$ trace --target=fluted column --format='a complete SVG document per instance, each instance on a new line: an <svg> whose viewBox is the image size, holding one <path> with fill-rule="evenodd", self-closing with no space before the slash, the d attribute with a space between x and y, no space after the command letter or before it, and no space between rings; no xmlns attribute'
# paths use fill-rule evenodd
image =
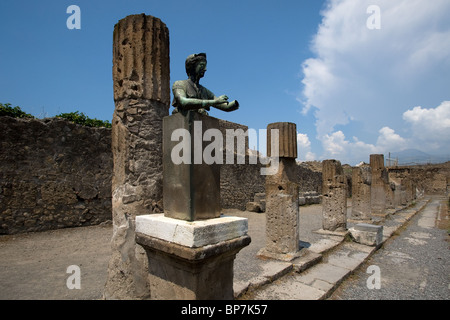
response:
<svg viewBox="0 0 450 320"><path fill-rule="evenodd" d="M112 217L113 221L112 250L104 293L105 299L142 299L150 296L147 280L148 269L146 252L135 241L135 215L162 212L162 118L168 115L170 103L169 30L159 18L141 14L128 16L117 23L114 28L113 41L113 81L115 108L112 124L112 148L114 164L112 186Z"/></svg>

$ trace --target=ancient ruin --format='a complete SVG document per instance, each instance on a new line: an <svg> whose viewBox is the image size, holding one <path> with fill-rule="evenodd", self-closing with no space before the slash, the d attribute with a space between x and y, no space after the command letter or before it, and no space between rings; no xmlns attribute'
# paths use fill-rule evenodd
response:
<svg viewBox="0 0 450 320"><path fill-rule="evenodd" d="M251 241L247 234L248 224L246 218L230 217L221 217L220 196L220 167L223 157L218 150L214 151L219 160L209 164L203 156L207 146L203 139L204 135L212 129L221 134L219 127L219 120L205 115L211 106L226 111L235 110L238 106L237 101L227 102L227 96L217 97L198 83L205 73L206 54L188 56L186 60L186 69L189 79L184 81L176 81L173 86L175 113L163 119L163 180L164 214L156 215L143 215L136 218L136 242L144 248L148 256L150 293L150 299L233 299L233 267L236 254ZM184 156L179 160L179 151L176 147L180 144ZM173 138L178 132L183 140L179 142Z"/></svg>
<svg viewBox="0 0 450 320"><path fill-rule="evenodd" d="M163 211L162 188L162 119L169 114L170 99L169 40L169 29L157 18L142 14L129 16L119 21L114 27L113 46L113 76L115 108L112 124L112 150L114 163L112 185L112 218L114 226L112 240L112 252L104 294L107 299L143 299L151 296L147 280L147 256L141 246L135 244L135 219L137 215L159 212Z"/></svg>
<svg viewBox="0 0 450 320"><path fill-rule="evenodd" d="M371 183L372 177L371 166L364 166L354 167L352 170L352 204L351 215L352 219L363 220L370 220L371 216Z"/></svg>
<svg viewBox="0 0 450 320"><path fill-rule="evenodd" d="M341 231L347 229L347 188L345 178L340 161L332 159L323 161L323 169L322 173L323 177L322 208L323 221L322 226L323 230L334 231Z"/></svg>
<svg viewBox="0 0 450 320"><path fill-rule="evenodd" d="M234 111L240 106L237 101L229 101L226 95L216 96L198 82L205 75L206 53L189 55L185 63L188 79L173 82L174 113L170 116L169 30L160 19L142 14L125 17L115 25L113 39L113 78L115 107L111 129L87 128L59 119L32 120L3 117L0 126L0 234L5 235L70 227L91 226L112 220L111 252L102 299L191 299L230 300L251 293L288 273L300 273L319 261L325 251L340 244L346 235L350 236L340 257L330 255L325 259L348 266L357 260L349 254L351 246L361 249L355 256L366 257L394 232L391 225L384 228L382 223L390 215L414 203L422 194L448 194L450 164L408 167L385 167L383 154L370 154L370 165L353 167L351 179L345 175L341 162L333 159L308 164L297 162L297 129L295 123L285 122L270 123L267 127L267 157L276 160L275 170L263 176L260 169L267 169L262 163L249 164L248 138L242 155L236 149L210 153L212 159L205 160L203 151L211 146L203 137L213 130L223 135L230 129L249 130L246 126L211 117L207 114L211 107L224 111ZM317 232L326 236L313 244L300 241L301 206L315 205L321 212L315 216L323 225ZM242 210L241 215L265 221L264 237L259 234L262 245L253 251L241 250L251 244L248 217L223 215L224 209ZM238 295L235 280L235 259L242 252L253 260L244 262L258 264L255 274L242 276L247 283L237 283ZM314 294L335 285L329 278L318 280L309 274L297 288L315 288ZM217 159L225 159L230 155L245 162L222 165ZM405 222L413 216L408 209L394 218ZM351 213L346 202L351 194ZM417 206L417 212L426 205L424 201Z"/></svg>
<svg viewBox="0 0 450 320"><path fill-rule="evenodd" d="M296 125L292 123L271 123L267 127L268 136L267 141L268 157L279 157L279 166L277 172L271 175L266 175L266 184L265 188L266 194L265 206L266 218L266 247L259 252L259 256L285 260L291 260L296 257L299 250L299 189L296 180L297 176L296 171L297 167L295 161L297 154ZM272 140L277 138L279 139L279 145L277 149L272 146ZM274 137L274 132L278 134Z"/></svg>
<svg viewBox="0 0 450 320"><path fill-rule="evenodd" d="M380 154L370 154L370 166L372 171L371 194L371 214L384 214L386 209L387 189L390 188L388 181L388 174L385 168L384 163L384 155Z"/></svg>

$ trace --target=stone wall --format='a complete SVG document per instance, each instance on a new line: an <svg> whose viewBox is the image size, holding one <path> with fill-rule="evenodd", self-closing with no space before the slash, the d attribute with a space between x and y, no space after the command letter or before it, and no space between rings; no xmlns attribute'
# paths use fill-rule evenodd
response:
<svg viewBox="0 0 450 320"><path fill-rule="evenodd" d="M0 117L0 234L10 234L98 224L111 219L111 178L112 168L111 145L111 130L104 128L93 128L79 125L57 118L40 120L36 119L19 119L8 117Z"/></svg>
<svg viewBox="0 0 450 320"><path fill-rule="evenodd" d="M321 162L303 162L298 164L298 179L300 193L301 192L315 191L321 194L322 190L322 181ZM320 168L317 168L318 164L320 164Z"/></svg>
<svg viewBox="0 0 450 320"><path fill-rule="evenodd" d="M447 194L450 183L450 162L445 162L447 163L440 164L420 165L412 166L390 167L388 170L389 174L389 178L395 181L399 181L407 179L414 183L418 191L427 194L439 194L443 195Z"/></svg>

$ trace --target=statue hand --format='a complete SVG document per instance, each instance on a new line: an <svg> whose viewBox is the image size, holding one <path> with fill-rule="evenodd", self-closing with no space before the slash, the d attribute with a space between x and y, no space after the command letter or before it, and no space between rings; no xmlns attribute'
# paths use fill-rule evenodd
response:
<svg viewBox="0 0 450 320"><path fill-rule="evenodd" d="M219 104L228 103L228 97L225 95L221 95L221 96L215 99L215 104Z"/></svg>
<svg viewBox="0 0 450 320"><path fill-rule="evenodd" d="M223 110L228 112L237 110L239 108L239 104L238 101L234 100L229 103L228 104L225 110Z"/></svg>

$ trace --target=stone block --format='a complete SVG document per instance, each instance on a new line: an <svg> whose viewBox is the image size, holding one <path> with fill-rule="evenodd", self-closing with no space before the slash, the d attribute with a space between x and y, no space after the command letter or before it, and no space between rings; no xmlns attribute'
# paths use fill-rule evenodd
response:
<svg viewBox="0 0 450 320"><path fill-rule="evenodd" d="M383 237L383 226L368 224L364 223L360 223L355 225L354 227L349 229L350 234L353 239L357 242L365 245L372 246L378 246L382 243Z"/></svg>
<svg viewBox="0 0 450 320"><path fill-rule="evenodd" d="M299 206L302 206L306 204L306 197L302 196L300 196L299 199Z"/></svg>
<svg viewBox="0 0 450 320"><path fill-rule="evenodd" d="M164 118L163 123L163 190L164 214L168 217L190 221L215 218L219 217L221 213L220 198L220 163L206 164L203 158L203 151L210 143L203 141L203 134L209 129L219 129L219 120L196 112L188 112L187 117L179 113ZM188 135L182 137L178 136L172 137L173 133L180 129Z"/></svg>
<svg viewBox="0 0 450 320"><path fill-rule="evenodd" d="M259 203L255 202L248 202L246 205L246 211L253 212L254 212L258 213L263 211Z"/></svg>
<svg viewBox="0 0 450 320"><path fill-rule="evenodd" d="M219 218L189 222L183 220L166 217L162 214L153 214L151 215L141 215L136 217L136 231L143 234L166 241L179 244L191 248L196 248L217 243L223 241L234 239L247 234L248 228L248 219L240 217L223 216Z"/></svg>
<svg viewBox="0 0 450 320"><path fill-rule="evenodd" d="M146 251L148 259L148 276L150 287L150 298L156 300L205 300L234 299L233 289L233 268L235 256L241 249L249 244L251 240L247 233L246 218L230 217L191 222L168 218L160 215L159 217L138 217L136 229L136 243L140 244Z"/></svg>
<svg viewBox="0 0 450 320"><path fill-rule="evenodd" d="M298 198L287 194L278 194L270 196L267 200L266 225L266 251L283 254L294 253L299 250L299 217Z"/></svg>

